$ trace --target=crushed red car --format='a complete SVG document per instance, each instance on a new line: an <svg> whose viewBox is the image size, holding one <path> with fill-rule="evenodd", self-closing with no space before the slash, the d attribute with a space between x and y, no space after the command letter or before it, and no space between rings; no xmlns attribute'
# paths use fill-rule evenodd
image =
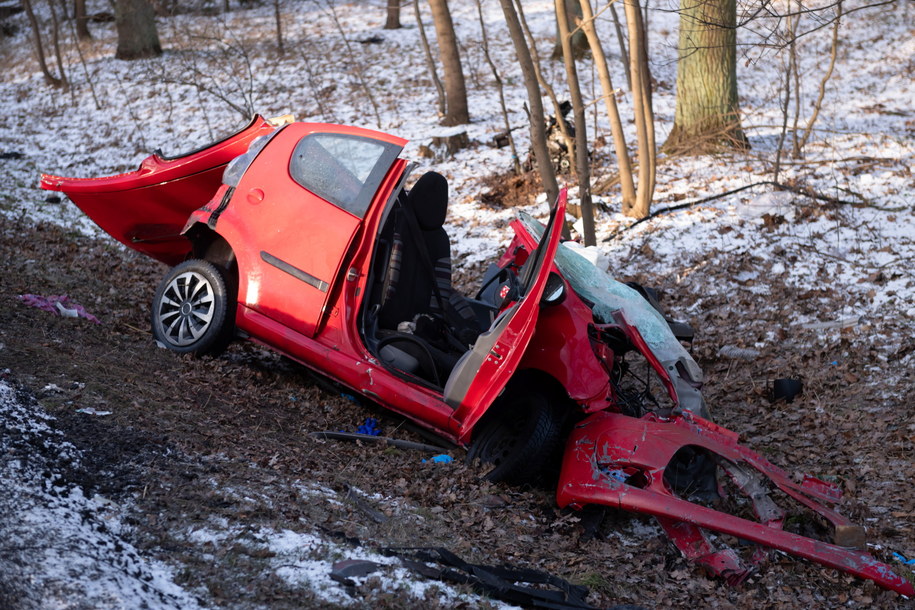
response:
<svg viewBox="0 0 915 610"><path fill-rule="evenodd" d="M245 129L209 147L176 158L152 155L135 171L111 177L81 179L42 175L41 188L63 192L104 230L130 247L172 266L155 293L150 320L157 343L177 352L217 354L236 336L266 345L369 400L409 418L439 436L469 448L468 456L489 465L488 478L528 483L558 472L557 500L561 507L611 506L655 516L681 552L734 584L746 578L768 555L760 547L747 559L729 548L717 549L704 531L712 530L803 557L868 579L906 596L915 594L912 585L865 551L864 531L835 511L842 494L836 485L810 477L798 481L738 442L738 435L713 423L701 393L702 372L683 345L693 337L691 328L664 316L651 289L619 283L600 271L570 244L560 244L567 196L562 192L545 226L524 213L512 223L515 239L485 273L475 298L467 298L452 288L450 246L444 227L449 189L443 176L430 171L405 187L414 166L400 156L406 140L371 130L329 124L272 122L257 116ZM832 541L817 540L784 529L797 510L828 526ZM743 503L738 517L718 509Z"/></svg>

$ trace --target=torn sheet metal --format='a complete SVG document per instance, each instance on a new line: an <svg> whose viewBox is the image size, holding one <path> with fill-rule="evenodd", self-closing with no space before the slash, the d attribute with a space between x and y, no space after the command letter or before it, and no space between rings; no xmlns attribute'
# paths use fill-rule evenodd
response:
<svg viewBox="0 0 915 610"><path fill-rule="evenodd" d="M746 565L732 550L717 550L699 528L709 529L776 549L873 581L883 587L908 596L915 595L913 585L864 551L864 531L830 507L841 499L840 488L811 476L798 483L761 456L739 444L737 434L686 412L671 419L662 419L650 414L638 419L615 413L601 412L589 417L574 429L567 444L557 496L558 505L581 508L589 504L600 504L656 516L681 552L732 583L739 583L753 571L752 565ZM665 480L665 471L678 452L685 447L698 448L709 455L751 502L758 521L738 517L678 497ZM833 526L834 540L828 543L783 530L784 512L768 494L776 490L821 516ZM751 564L763 558L757 554Z"/></svg>

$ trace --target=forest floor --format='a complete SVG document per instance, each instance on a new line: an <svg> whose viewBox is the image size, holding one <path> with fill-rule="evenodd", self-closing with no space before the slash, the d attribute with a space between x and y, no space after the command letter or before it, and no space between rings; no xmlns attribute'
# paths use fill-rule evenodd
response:
<svg viewBox="0 0 915 610"><path fill-rule="evenodd" d="M103 523L111 504L121 507L125 536L137 553L171 565L174 583L206 605L285 608L341 603L370 607L409 607L425 596L424 605L477 607L481 603L417 589L403 574L363 579L349 599L338 585L305 576L308 559L324 561L324 581L332 558L376 558L373 550L391 546L444 546L469 561L537 568L590 587L594 606L633 603L649 607L784 607L897 606L903 602L872 584L779 553L741 588L731 588L686 562L649 518L608 512L593 539L585 541L579 515L556 509L551 491L490 483L454 449L452 464L423 463L424 454L379 446L316 440L307 433L324 430L354 430L368 417L375 417L385 435L423 442L392 416L321 388L305 371L250 343L235 343L220 359L181 357L155 347L148 330L147 305L164 267L104 241L83 237L51 225L28 226L4 219L0 223L0 300L0 369L5 381L32 395L79 454L80 467L56 467L63 487L79 488L84 498L105 498L104 504L85 509ZM791 472L808 472L840 482L847 495L844 512L867 527L872 553L885 560L913 556L915 498L910 492L913 425L906 404L912 388L915 340L896 319L856 320L847 327L791 333L749 361L719 358L715 346L734 343L728 333L764 332L815 307L841 310L847 295L825 287L804 295L792 290L772 294L770 308L735 295L706 307L689 321L700 330L693 352L707 373L706 397L718 422L743 434L748 444ZM80 318L63 318L22 304L17 294L60 294L75 291L100 324ZM784 376L803 377L805 392L791 404L770 404L765 387L770 379ZM641 275L638 280L660 287L672 312L688 308L691 296L678 293L669 278ZM185 607L163 592L163 607ZM290 549L277 542L282 533L296 541Z"/></svg>

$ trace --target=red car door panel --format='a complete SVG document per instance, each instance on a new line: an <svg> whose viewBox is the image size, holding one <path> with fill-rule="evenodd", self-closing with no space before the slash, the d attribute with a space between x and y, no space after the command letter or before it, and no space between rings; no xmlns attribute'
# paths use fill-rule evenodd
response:
<svg viewBox="0 0 915 610"><path fill-rule="evenodd" d="M559 244L566 205L566 193L564 189L552 211L550 220L536 251L529 259L531 266L522 298L500 314L488 331L480 335L472 349L465 353L449 377L444 392L444 401L454 409L453 424L457 436L462 442L466 441L473 426L497 397L516 370L535 329L542 295L552 266L552 262Z"/></svg>
<svg viewBox="0 0 915 610"><path fill-rule="evenodd" d="M396 142L378 141L362 130L349 130L345 133L324 132L312 125L308 130L287 128L277 135L249 167L239 183L230 205L220 217L217 228L232 244L239 266L239 302L307 336L313 336L319 327L333 287L341 275L345 257L362 226L360 214L376 195L375 191L403 146ZM357 161L344 157L346 145L354 144L370 151ZM352 163L361 163L366 169L355 174L350 170Z"/></svg>

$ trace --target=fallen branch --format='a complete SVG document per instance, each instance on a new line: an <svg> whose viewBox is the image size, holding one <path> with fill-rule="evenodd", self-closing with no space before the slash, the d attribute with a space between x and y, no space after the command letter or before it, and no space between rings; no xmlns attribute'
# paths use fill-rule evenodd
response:
<svg viewBox="0 0 915 610"><path fill-rule="evenodd" d="M386 437L369 435L357 433L326 431L311 432L309 436L317 439L330 440L360 441L381 443L398 448L410 450L424 451L430 453L444 453L448 451L448 448L421 443Z"/></svg>
<svg viewBox="0 0 915 610"><path fill-rule="evenodd" d="M808 187L797 187L774 181L769 180L754 183L714 195L656 210L648 215L617 231L602 241L607 242L614 240L623 233L641 224L658 216L689 208L734 194L759 186L767 185L772 186L779 190L789 191L813 199L837 205L850 205L858 207L871 207L883 211L896 211L891 209L878 207L864 200L854 201L840 199L819 193Z"/></svg>

